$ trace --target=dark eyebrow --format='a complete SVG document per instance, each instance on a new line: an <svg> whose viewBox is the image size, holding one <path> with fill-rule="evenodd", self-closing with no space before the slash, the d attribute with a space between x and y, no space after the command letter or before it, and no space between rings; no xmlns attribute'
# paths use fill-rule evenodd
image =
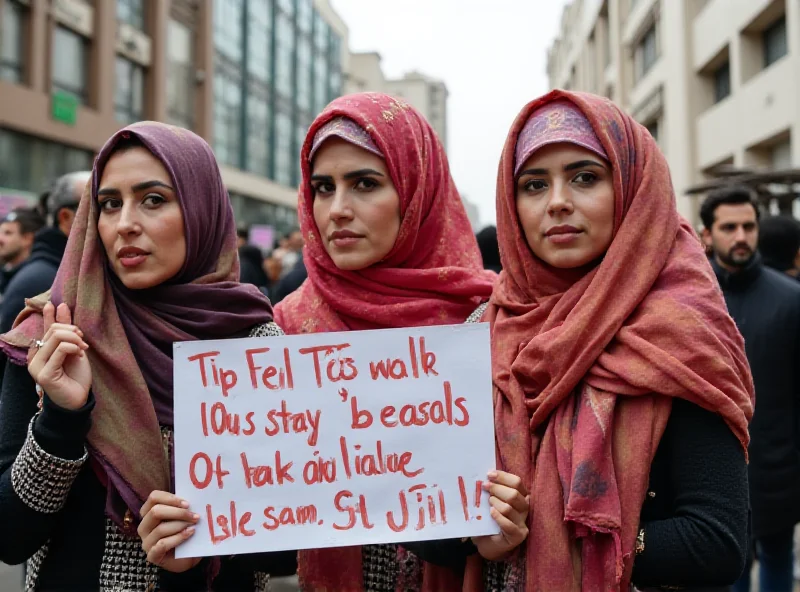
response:
<svg viewBox="0 0 800 592"><path fill-rule="evenodd" d="M365 176L379 176L383 177L384 175L377 171L369 168L349 172L343 175L343 178L347 180L354 178Z"/></svg>
<svg viewBox="0 0 800 592"><path fill-rule="evenodd" d="M606 169L606 167L602 164L598 162L590 160L583 160L568 164L563 167L563 172L568 172L576 169L593 166ZM527 169L518 174L518 179L519 178L525 175L542 176L548 174L548 170L540 168L538 169Z"/></svg>
<svg viewBox="0 0 800 592"><path fill-rule="evenodd" d="M590 160L584 160L565 165L563 169L566 172L580 168L592 166L600 168L605 168L605 166L598 162Z"/></svg>
<svg viewBox="0 0 800 592"><path fill-rule="evenodd" d="M326 175L312 175L311 177L311 181L319 181L323 182L332 183L334 179L330 176Z"/></svg>
<svg viewBox="0 0 800 592"><path fill-rule="evenodd" d="M135 192L139 192L144 190L158 187L172 191L175 189L169 185L159 181L153 180L136 184L131 188ZM119 195L120 192L116 189L112 188L102 188L98 190L98 195Z"/></svg>

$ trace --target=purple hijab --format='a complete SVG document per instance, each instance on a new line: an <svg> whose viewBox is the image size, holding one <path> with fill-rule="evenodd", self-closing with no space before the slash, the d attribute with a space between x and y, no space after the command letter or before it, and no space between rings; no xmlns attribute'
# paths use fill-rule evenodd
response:
<svg viewBox="0 0 800 592"><path fill-rule="evenodd" d="M107 513L130 534L134 534L139 510L151 491L172 489L171 466L164 453L159 425L173 425L173 379L172 344L176 341L219 339L247 336L252 327L272 321L272 309L268 299L253 286L240 284L234 215L213 152L204 139L185 129L154 122L140 122L120 130L106 143L95 161L92 179L78 209L65 254L51 292L31 300L15 324L15 328L0 338L12 362L25 365L29 345L43 335L42 308L49 298L55 305L65 301L73 312L73 322L82 329L90 346L88 352L93 374L92 390L96 401L87 445L96 471L109 490ZM97 191L103 168L121 142L139 142L163 163L171 178L183 212L187 259L175 278L149 290L126 289L110 268L97 232ZM123 520L128 508L135 521Z"/></svg>

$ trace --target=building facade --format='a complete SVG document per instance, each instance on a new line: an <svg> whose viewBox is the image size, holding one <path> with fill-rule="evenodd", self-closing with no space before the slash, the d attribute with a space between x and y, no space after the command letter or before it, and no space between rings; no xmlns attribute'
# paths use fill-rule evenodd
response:
<svg viewBox="0 0 800 592"><path fill-rule="evenodd" d="M278 234L296 226L296 188L299 178L299 150L307 128L316 113L342 91L347 59L347 28L325 0L0 0L0 194L32 199L62 173L91 167L94 155L117 129L136 120L159 120L189 128L205 138L214 147L238 222L272 226Z"/></svg>
<svg viewBox="0 0 800 592"><path fill-rule="evenodd" d="M588 91L611 98L647 127L659 143L669 162L681 213L697 224L698 203L684 194L686 189L709 178L716 167L727 165L783 169L800 166L800 4L794 0L573 0L564 11L560 33L548 55L548 74L551 87Z"/></svg>
<svg viewBox="0 0 800 592"><path fill-rule="evenodd" d="M448 91L444 82L415 71L409 73L398 79L386 79L381 66L381 55L375 52L350 53L345 88L346 93L367 92L365 91L381 92L404 99L421 112L434 129L447 150L447 109Z"/></svg>

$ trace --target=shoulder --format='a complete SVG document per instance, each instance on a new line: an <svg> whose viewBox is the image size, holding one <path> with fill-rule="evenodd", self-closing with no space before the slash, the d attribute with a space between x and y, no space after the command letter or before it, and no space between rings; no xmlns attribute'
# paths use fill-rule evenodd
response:
<svg viewBox="0 0 800 592"><path fill-rule="evenodd" d="M25 264L11 280L8 285L7 291L16 290L25 291L36 290L36 293L28 293L22 295L28 298L35 296L51 287L57 272L57 268L44 260L38 259Z"/></svg>
<svg viewBox="0 0 800 592"><path fill-rule="evenodd" d="M285 335L284 331L274 322L269 322L253 327L250 332L249 337L276 337Z"/></svg>
<svg viewBox="0 0 800 592"><path fill-rule="evenodd" d="M488 305L488 300L479 305L470 315L465 322L468 323L476 323L480 322L485 312Z"/></svg>

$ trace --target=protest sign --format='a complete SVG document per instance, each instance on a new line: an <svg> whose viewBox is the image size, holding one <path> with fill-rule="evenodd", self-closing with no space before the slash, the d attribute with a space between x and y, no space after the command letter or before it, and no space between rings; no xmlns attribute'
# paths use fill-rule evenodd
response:
<svg viewBox="0 0 800 592"><path fill-rule="evenodd" d="M176 491L201 518L194 536L176 550L177 558L463 537L498 533L499 529L489 512L488 494L480 489L488 471L495 468L495 458L489 332L487 323L462 325L183 343L174 344L174 407Z"/></svg>

